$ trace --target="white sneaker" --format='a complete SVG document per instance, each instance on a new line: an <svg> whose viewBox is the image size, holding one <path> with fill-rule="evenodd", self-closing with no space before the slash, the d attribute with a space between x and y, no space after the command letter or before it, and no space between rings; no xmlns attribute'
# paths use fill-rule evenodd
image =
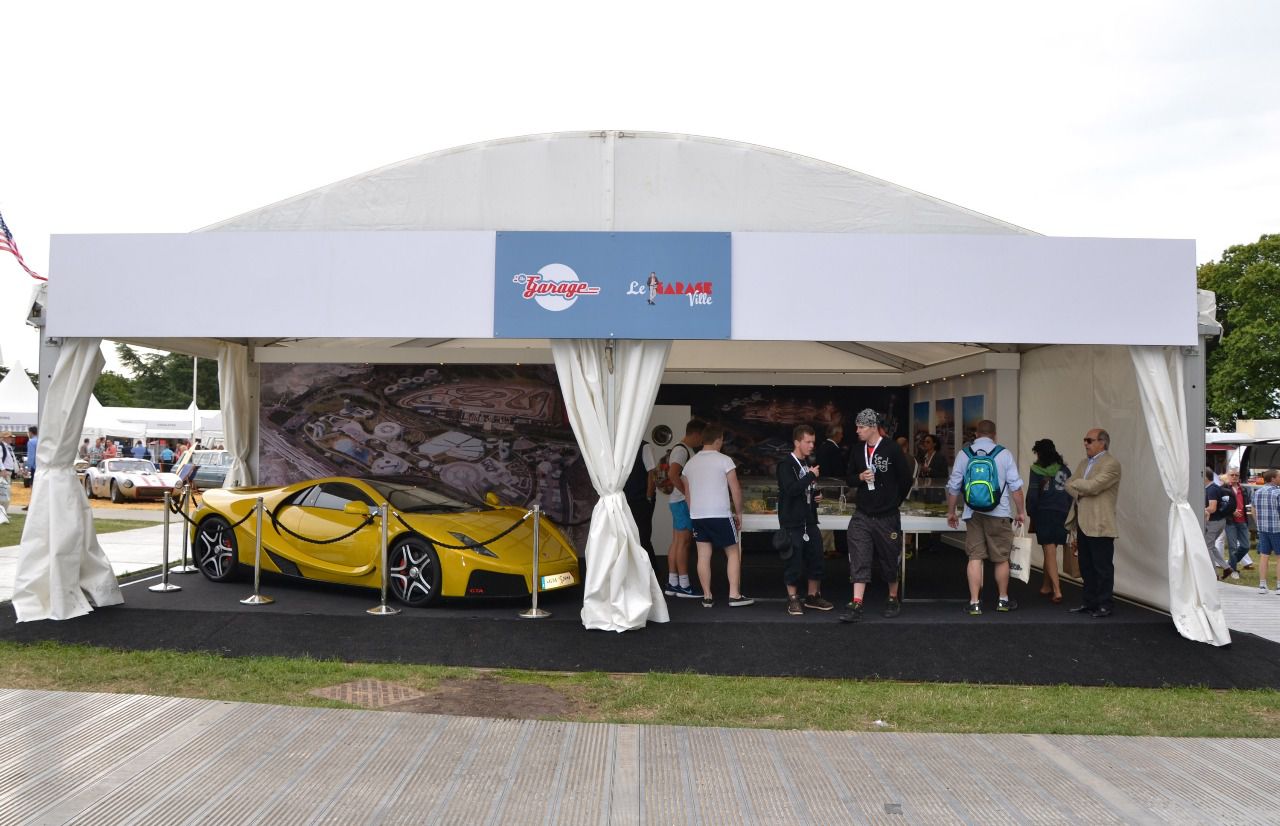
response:
<svg viewBox="0 0 1280 826"><path fill-rule="evenodd" d="M1258 587L1258 592L1263 595L1270 594L1266 583L1260 583Z"/></svg>
<svg viewBox="0 0 1280 826"><path fill-rule="evenodd" d="M1237 571L1233 570L1230 575L1231 580L1240 580L1241 578L1240 574Z"/></svg>

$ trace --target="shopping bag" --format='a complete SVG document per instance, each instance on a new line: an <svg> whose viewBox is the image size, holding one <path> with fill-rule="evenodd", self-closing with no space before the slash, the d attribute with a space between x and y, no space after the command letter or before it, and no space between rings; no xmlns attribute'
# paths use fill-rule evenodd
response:
<svg viewBox="0 0 1280 826"><path fill-rule="evenodd" d="M1060 555L1063 575L1074 578L1080 578L1080 570L1077 555L1076 556L1077 546L1074 533L1066 544L1060 548Z"/></svg>
<svg viewBox="0 0 1280 826"><path fill-rule="evenodd" d="M1027 533L1025 524L1016 529L1012 542L1010 557L1010 576L1025 583L1029 582L1031 561L1032 539Z"/></svg>

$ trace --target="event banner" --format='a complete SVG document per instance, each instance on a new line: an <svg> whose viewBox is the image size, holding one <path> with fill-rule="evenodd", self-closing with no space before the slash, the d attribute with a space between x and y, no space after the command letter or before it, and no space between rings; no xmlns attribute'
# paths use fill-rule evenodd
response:
<svg viewBox="0 0 1280 826"><path fill-rule="evenodd" d="M506 338L728 339L731 334L731 237L729 233L667 232L498 232L495 265L494 336Z"/></svg>

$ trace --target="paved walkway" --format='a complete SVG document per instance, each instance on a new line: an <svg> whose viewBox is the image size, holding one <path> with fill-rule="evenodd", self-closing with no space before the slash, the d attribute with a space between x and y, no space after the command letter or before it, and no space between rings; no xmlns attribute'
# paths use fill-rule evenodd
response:
<svg viewBox="0 0 1280 826"><path fill-rule="evenodd" d="M953 735L776 731L497 720L354 710L313 709L143 696L0 690L0 822L54 824L429 823L504 824L1043 823L1092 824L1275 823L1272 791L1280 785L1280 741L1016 735Z"/></svg>

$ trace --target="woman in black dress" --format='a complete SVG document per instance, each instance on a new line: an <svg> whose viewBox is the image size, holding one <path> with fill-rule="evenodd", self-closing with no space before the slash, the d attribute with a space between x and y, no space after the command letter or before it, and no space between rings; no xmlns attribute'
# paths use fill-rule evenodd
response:
<svg viewBox="0 0 1280 826"><path fill-rule="evenodd" d="M1056 548L1065 545L1067 538L1065 521L1073 500L1064 487L1072 474L1051 439L1041 439L1032 446L1037 460L1031 467L1027 487L1027 507L1037 539L1043 550L1044 581L1040 590L1041 595L1050 595L1054 604L1062 601Z"/></svg>

